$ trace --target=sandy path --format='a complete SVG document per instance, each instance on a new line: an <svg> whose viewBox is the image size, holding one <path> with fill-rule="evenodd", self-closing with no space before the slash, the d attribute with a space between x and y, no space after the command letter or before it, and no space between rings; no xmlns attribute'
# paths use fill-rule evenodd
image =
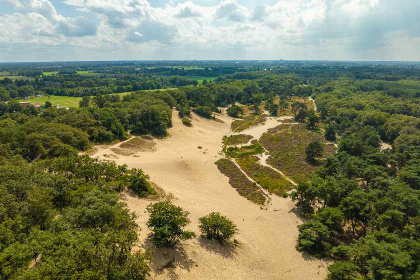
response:
<svg viewBox="0 0 420 280"><path fill-rule="evenodd" d="M227 216L237 224L239 231L237 238L241 245L235 248L231 246L224 247L199 237L185 242L175 250L156 250L153 254L155 259L153 279L324 279L326 275L325 264L321 261L312 259L294 249L298 234L297 225L303 222L294 209L294 204L291 200L273 196L271 210L263 210L257 205L240 196L228 183L228 178L219 172L214 162L221 157L222 137L229 134L231 118L224 116L219 116L225 123L208 120L193 115L193 127L189 128L183 125L174 111L173 116L173 127L169 130L170 136L161 140L156 140L156 151L137 153L138 157L126 156L111 157L119 164L126 164L130 167L142 168L150 176L152 181L174 196L174 203L190 212L191 223L188 228L199 234L197 219L215 210ZM123 199L131 210L137 213L139 217L137 221L141 228L140 236L144 242L149 231L145 225L147 218L145 208L150 201L127 195ZM97 147L94 155L104 159L103 154L112 154L108 147ZM168 264L166 269L160 268L172 260L174 264ZM259 137L262 130L258 130L253 136Z"/></svg>

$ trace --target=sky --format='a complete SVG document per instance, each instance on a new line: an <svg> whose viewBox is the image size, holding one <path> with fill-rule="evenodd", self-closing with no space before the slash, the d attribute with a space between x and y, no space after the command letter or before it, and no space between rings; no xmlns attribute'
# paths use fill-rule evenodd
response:
<svg viewBox="0 0 420 280"><path fill-rule="evenodd" d="M420 0L260 0L99 0L0 0L0 62L130 60L345 60L420 61Z"/></svg>

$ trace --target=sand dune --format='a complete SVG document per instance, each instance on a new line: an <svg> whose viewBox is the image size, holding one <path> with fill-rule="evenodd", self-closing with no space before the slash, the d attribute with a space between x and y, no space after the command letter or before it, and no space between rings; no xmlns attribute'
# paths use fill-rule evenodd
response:
<svg viewBox="0 0 420 280"><path fill-rule="evenodd" d="M296 251L295 247L298 234L297 225L303 222L294 209L294 203L289 199L272 196L270 210L263 210L240 195L228 184L228 178L219 172L214 162L221 157L222 137L229 134L232 119L226 116L218 116L224 123L204 119L195 115L193 117L193 127L185 127L174 111L173 116L173 127L169 129L170 136L164 139L154 139L155 145L154 151L139 151L135 156L102 157L113 153L110 149L118 145L107 147L101 146L96 148L94 155L107 160L111 159L120 164L126 164L130 167L142 168L150 176L151 180L161 187L168 194L173 194L174 203L190 212L191 223L187 228L199 234L197 219L213 211L217 211L227 216L237 224L240 233L236 236L241 246L222 246L200 237L184 242L174 250L162 249L154 250L153 279L324 279L326 275L326 264ZM148 244L147 236L149 232L145 224L148 216L144 209L150 202L127 194L122 198L131 210L137 213L139 217L137 221L141 228L140 235L143 243ZM261 128L258 128L257 134L261 133ZM246 130L240 133L248 134Z"/></svg>

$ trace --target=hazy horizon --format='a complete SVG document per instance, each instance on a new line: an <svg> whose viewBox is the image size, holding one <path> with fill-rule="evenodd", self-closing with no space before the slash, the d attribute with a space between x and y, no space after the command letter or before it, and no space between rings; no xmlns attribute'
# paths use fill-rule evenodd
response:
<svg viewBox="0 0 420 280"><path fill-rule="evenodd" d="M420 62L420 25L418 15L420 11L420 1L412 0L336 0L280 0L257 1L243 0L169 0L100 0L0 0L0 62L42 62L164 60L274 60L361 61Z"/></svg>

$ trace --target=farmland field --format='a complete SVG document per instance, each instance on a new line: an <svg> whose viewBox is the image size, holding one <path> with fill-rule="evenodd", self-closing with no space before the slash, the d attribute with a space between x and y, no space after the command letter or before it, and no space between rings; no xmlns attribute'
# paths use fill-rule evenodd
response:
<svg viewBox="0 0 420 280"><path fill-rule="evenodd" d="M215 77L196 76L187 76L187 78L191 80L196 80L200 85L205 80L209 81L213 81L217 78Z"/></svg>
<svg viewBox="0 0 420 280"><path fill-rule="evenodd" d="M20 99L17 101L22 102L30 102L31 104L38 103L41 105L44 105L46 101L50 101L53 105L57 105L61 107L65 107L69 108L74 107L79 107L79 103L82 99L82 97L78 97L60 96L44 96L42 97L35 97L27 99Z"/></svg>
<svg viewBox="0 0 420 280"><path fill-rule="evenodd" d="M70 108L75 107L79 107L79 103L82 99L82 97L62 96L54 96L49 96L37 97L33 97L26 99L21 99L17 100L20 102L24 102L39 103L40 105L44 105L46 101L50 101L53 105L57 105L61 107L65 107ZM129 94L136 92L134 91L128 91L130 92L113 93L119 95L122 97ZM167 88L163 89L158 89L161 90L165 90L170 89L172 88Z"/></svg>

